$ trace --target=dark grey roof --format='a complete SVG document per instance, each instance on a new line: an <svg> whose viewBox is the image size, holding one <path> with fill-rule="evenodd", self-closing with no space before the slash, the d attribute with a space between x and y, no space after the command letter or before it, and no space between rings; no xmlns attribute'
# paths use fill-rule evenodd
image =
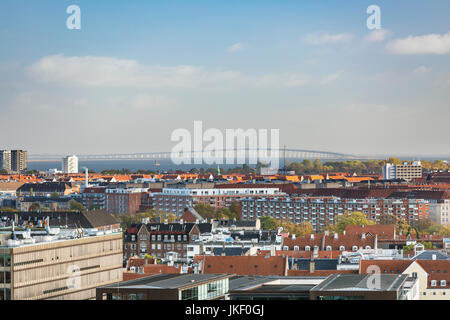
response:
<svg viewBox="0 0 450 320"><path fill-rule="evenodd" d="M153 232L183 232L186 234L190 233L190 231L194 228L195 224L196 223L166 223L168 224L162 223L148 223L150 224L146 224L147 229L150 233Z"/></svg>
<svg viewBox="0 0 450 320"><path fill-rule="evenodd" d="M431 250L426 250L412 258L412 259L417 260L431 260L433 259L433 255L435 256L436 260L450 260L450 257L446 254L439 251Z"/></svg>
<svg viewBox="0 0 450 320"><path fill-rule="evenodd" d="M21 202L53 202L64 203L73 200L73 198L61 197L51 197L39 196L35 196L33 197L24 197L23 201Z"/></svg>
<svg viewBox="0 0 450 320"><path fill-rule="evenodd" d="M43 183L28 183L21 186L21 187L17 189L17 192L21 191L24 192L29 192L33 189L33 192L63 192L66 190L71 188L71 183L57 182L47 182Z"/></svg>
<svg viewBox="0 0 450 320"><path fill-rule="evenodd" d="M310 265L311 261L314 261L315 266L314 267L315 270L337 270L338 260L339 259L290 259L288 260L290 268L292 269L292 265L296 265L299 271L300 270L310 270Z"/></svg>
<svg viewBox="0 0 450 320"><path fill-rule="evenodd" d="M171 289L182 288L187 286L191 286L196 284L205 283L223 278L230 277L225 274L158 274L150 276L128 281L113 284L102 287L105 288L132 288L165 289Z"/></svg>
<svg viewBox="0 0 450 320"><path fill-rule="evenodd" d="M197 225L201 234L206 233L211 233L212 231L212 224L210 223L200 223Z"/></svg>
<svg viewBox="0 0 450 320"><path fill-rule="evenodd" d="M215 247L217 248L213 248L213 254L216 256L220 256L223 254L226 256L239 256L243 255L248 252L250 248L248 247L243 247L245 248L239 247L224 247L226 248L220 247Z"/></svg>
<svg viewBox="0 0 450 320"><path fill-rule="evenodd" d="M328 277L328 278L313 288L311 291L397 291L401 287L408 277L408 274L394 275L380 274L380 289L369 288L368 284L373 282L369 278L373 276L369 274L335 274Z"/></svg>

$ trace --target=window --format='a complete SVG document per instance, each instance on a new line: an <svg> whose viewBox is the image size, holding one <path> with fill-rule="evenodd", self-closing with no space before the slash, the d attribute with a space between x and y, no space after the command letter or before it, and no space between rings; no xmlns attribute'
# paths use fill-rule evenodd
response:
<svg viewBox="0 0 450 320"><path fill-rule="evenodd" d="M294 246L294 251L299 251L299 246Z"/></svg>
<svg viewBox="0 0 450 320"><path fill-rule="evenodd" d="M310 246L306 246L305 249L305 251L311 251L311 247Z"/></svg>
<svg viewBox="0 0 450 320"><path fill-rule="evenodd" d="M437 287L437 281L435 280L431 280L431 286L435 287L436 285Z"/></svg>
<svg viewBox="0 0 450 320"><path fill-rule="evenodd" d="M345 246L340 246L339 249L341 251L345 251Z"/></svg>
<svg viewBox="0 0 450 320"><path fill-rule="evenodd" d="M441 280L440 283L441 286L444 287L446 286L446 280Z"/></svg>
<svg viewBox="0 0 450 320"><path fill-rule="evenodd" d="M327 246L326 249L326 251L331 251L332 249L332 247L331 246Z"/></svg>

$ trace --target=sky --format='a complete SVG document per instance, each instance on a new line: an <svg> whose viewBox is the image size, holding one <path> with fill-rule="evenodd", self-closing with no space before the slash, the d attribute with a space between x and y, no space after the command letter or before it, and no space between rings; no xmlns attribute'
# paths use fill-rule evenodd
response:
<svg viewBox="0 0 450 320"><path fill-rule="evenodd" d="M422 1L410 0L285 1L245 0L171 1L1 0L0 5L0 149L26 149L31 154L96 154L170 151L175 144L170 138L175 129L183 128L193 131L194 121L203 121L203 128L232 129L279 129L281 144L289 148L338 152L359 155L420 155L425 156L450 155L450 1L444 0ZM65 9L75 4L81 9L81 30L69 30L65 23L70 16ZM381 11L381 30L369 30L366 22L370 15L366 11L370 5L378 5Z"/></svg>

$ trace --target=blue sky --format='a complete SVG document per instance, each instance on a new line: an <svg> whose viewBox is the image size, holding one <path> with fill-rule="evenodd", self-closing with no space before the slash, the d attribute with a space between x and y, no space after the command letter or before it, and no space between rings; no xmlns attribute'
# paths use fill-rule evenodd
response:
<svg viewBox="0 0 450 320"><path fill-rule="evenodd" d="M89 153L167 151L171 148L170 134L177 128L192 129L194 120L202 120L206 128L279 128L281 143L290 147L362 154L403 154L448 155L450 79L450 2L444 1L376 1L115 1L97 0L5 1L0 2L0 137L0 148L26 148L32 153ZM380 6L382 30L376 34L366 28L366 8L373 4ZM81 8L81 30L68 30L66 8L74 3ZM21 119L14 123L8 119Z"/></svg>

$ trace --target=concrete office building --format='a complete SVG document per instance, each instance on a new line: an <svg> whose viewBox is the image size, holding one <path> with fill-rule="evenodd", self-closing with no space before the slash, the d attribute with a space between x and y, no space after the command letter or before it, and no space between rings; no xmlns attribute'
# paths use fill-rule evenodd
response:
<svg viewBox="0 0 450 320"><path fill-rule="evenodd" d="M411 181L415 178L422 178L422 167L420 161L415 161L411 164L405 163L401 165L395 165L388 162L383 168L383 179L386 180L398 179L402 179L406 181Z"/></svg>
<svg viewBox="0 0 450 320"><path fill-rule="evenodd" d="M96 214L90 213L74 214L61 220L61 224L68 224L68 228L53 227L59 220L54 213L47 216L35 216L38 220L32 228L29 221L25 227L3 227L0 233L0 300L76 300L95 299L97 287L122 281L123 253L123 245L122 234L117 221L105 213L101 212ZM21 220L21 216L17 215L14 220ZM19 221L16 225L24 225ZM78 227L72 227L75 222Z"/></svg>

